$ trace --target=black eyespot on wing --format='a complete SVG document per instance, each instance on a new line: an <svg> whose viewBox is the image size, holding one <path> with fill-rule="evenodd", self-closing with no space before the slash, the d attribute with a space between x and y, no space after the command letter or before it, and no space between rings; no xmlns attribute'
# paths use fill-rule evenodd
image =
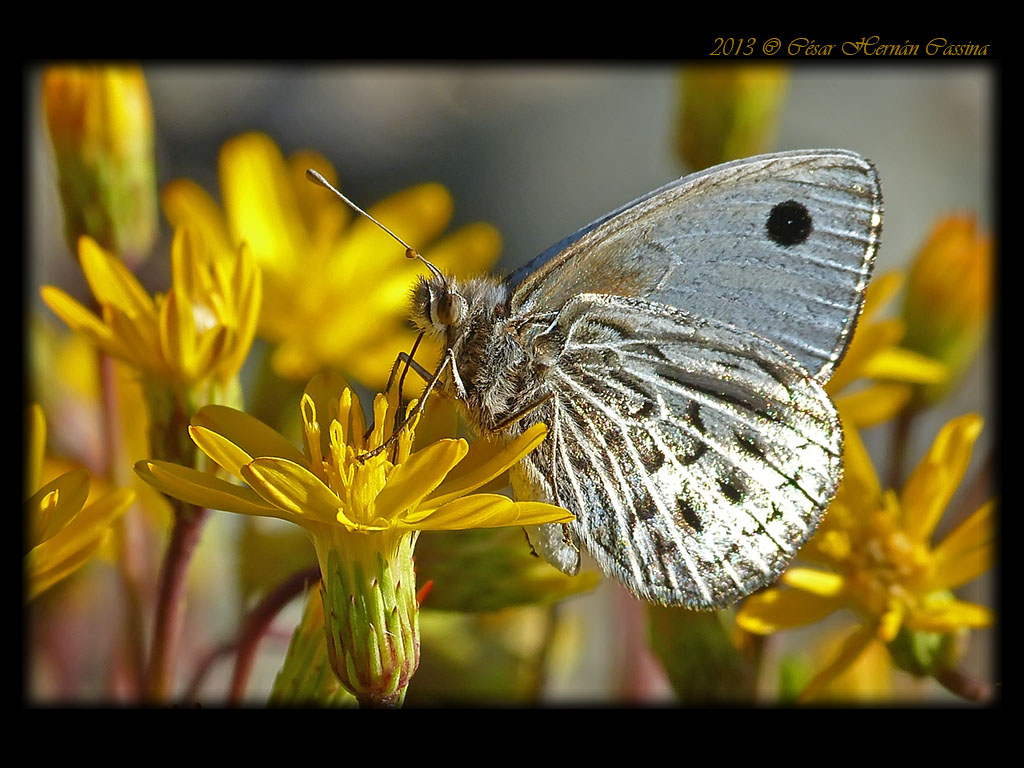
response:
<svg viewBox="0 0 1024 768"><path fill-rule="evenodd" d="M809 211L804 204L790 200L775 205L770 211L766 224L766 228L768 235L772 241L783 247L789 247L801 244L807 240L813 229L813 222Z"/></svg>

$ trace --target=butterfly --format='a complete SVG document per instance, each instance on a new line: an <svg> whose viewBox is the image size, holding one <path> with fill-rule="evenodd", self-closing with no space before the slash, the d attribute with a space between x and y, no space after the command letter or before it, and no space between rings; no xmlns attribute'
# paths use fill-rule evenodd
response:
<svg viewBox="0 0 1024 768"><path fill-rule="evenodd" d="M431 379L458 401L471 427L482 435L511 439L540 421L549 426L546 440L510 473L516 497L560 505L575 514L574 522L527 529L534 550L565 573L577 574L585 549L603 570L643 600L700 609L721 608L776 580L821 521L841 478L843 440L839 417L823 388L848 347L863 302L881 232L882 204L879 177L872 163L852 151L826 149L784 152L738 160L683 177L609 213L562 240L504 279L488 277L457 281L433 269L414 289L412 319L422 333L440 340L446 355Z"/></svg>

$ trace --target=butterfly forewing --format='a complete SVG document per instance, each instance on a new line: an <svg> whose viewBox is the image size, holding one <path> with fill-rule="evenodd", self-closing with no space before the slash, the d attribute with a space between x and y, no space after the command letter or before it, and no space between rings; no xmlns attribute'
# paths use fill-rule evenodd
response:
<svg viewBox="0 0 1024 768"><path fill-rule="evenodd" d="M530 476L548 479L553 499L577 515L571 530L597 561L638 595L657 602L707 608L723 606L774 580L815 528L836 489L841 451L841 432L834 409L822 390L787 353L766 340L727 325L642 300L587 294L571 299L536 342L561 350L548 378L554 397L529 420L546 420L551 430L547 445L529 455ZM542 546L557 549L563 539L555 525L542 536Z"/></svg>
<svg viewBox="0 0 1024 768"><path fill-rule="evenodd" d="M846 150L811 150L760 156L722 165L676 181L608 215L570 236L511 276L513 314L526 316L559 309L575 296L587 292L637 297L673 306L699 317L714 319L770 339L790 354L821 383L828 379L849 342L862 302L881 230L881 194L876 170L866 159Z"/></svg>

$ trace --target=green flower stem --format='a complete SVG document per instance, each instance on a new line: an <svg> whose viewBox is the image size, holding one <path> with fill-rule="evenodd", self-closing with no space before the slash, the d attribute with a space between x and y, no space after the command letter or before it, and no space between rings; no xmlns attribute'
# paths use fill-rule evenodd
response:
<svg viewBox="0 0 1024 768"><path fill-rule="evenodd" d="M370 534L338 532L327 552L318 551L324 581L321 588L328 653L331 665L343 686L356 697L361 707L374 708L401 707L407 686L419 664L419 615L412 555L417 534L388 531Z"/></svg>
<svg viewBox="0 0 1024 768"><path fill-rule="evenodd" d="M147 684L147 698L154 702L167 702L172 695L175 667L184 618L184 597L187 580L187 571L200 537L203 525L208 515L208 510L181 502L174 502L174 523L168 548L161 571L159 593Z"/></svg>
<svg viewBox="0 0 1024 768"><path fill-rule="evenodd" d="M288 577L267 594L249 613L242 624L236 644L237 654L228 702L236 705L241 702L255 657L258 644L277 615L289 602L304 592L308 586L320 579L319 566L312 566Z"/></svg>

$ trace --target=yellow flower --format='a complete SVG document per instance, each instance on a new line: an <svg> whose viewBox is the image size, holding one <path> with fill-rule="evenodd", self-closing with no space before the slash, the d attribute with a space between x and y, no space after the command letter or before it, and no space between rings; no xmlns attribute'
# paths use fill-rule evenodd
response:
<svg viewBox="0 0 1024 768"><path fill-rule="evenodd" d="M127 489L115 490L88 504L90 477L84 469L72 470L39 487L46 441L46 426L42 409L34 404L27 413L28 431L26 490L34 491L24 504L28 550L24 558L26 600L31 600L85 564L103 545L111 534L111 525L134 501L136 493Z"/></svg>
<svg viewBox="0 0 1024 768"><path fill-rule="evenodd" d="M825 387L846 422L863 429L892 419L905 407L912 397L915 385L943 381L947 375L946 368L940 363L901 345L905 330L905 323L899 318L877 319L878 313L893 297L903 283L903 273L891 272L875 278L868 287L862 312L853 338L839 366ZM872 380L868 384L855 388L850 386L862 379Z"/></svg>
<svg viewBox="0 0 1024 768"><path fill-rule="evenodd" d="M336 185L336 174L323 156L310 152L296 153L286 162L274 142L264 134L248 133L226 142L220 154L220 178L224 213L201 187L188 180L173 181L163 191L163 207L172 224L190 223L198 227L218 252L229 254L244 240L264 272L264 301L259 323L260 334L277 345L271 361L275 372L286 378L303 381L321 369L340 368L371 387L382 387L399 351L409 351L415 336L407 321L409 292L422 265L405 257L403 248L361 216L355 220L342 202L305 179L305 170L312 167ZM402 192L369 209L369 213L397 233L446 273L461 276L487 272L497 259L501 239L490 224L472 224L427 247L448 226L453 206L450 194L439 184L424 184ZM425 357L438 350L421 349Z"/></svg>
<svg viewBox="0 0 1024 768"><path fill-rule="evenodd" d="M54 151L65 221L65 234L72 251L80 236L89 235L110 249L135 261L146 254L157 234L156 190L151 106L144 76L138 67L81 66L52 66L44 71L42 84L44 112Z"/></svg>
<svg viewBox="0 0 1024 768"><path fill-rule="evenodd" d="M93 239L84 236L79 242L79 254L85 276L102 311L102 320L60 289L45 285L40 293L48 306L74 330L85 334L107 353L128 363L154 379L180 392L209 379L224 386L235 377L247 354L253 338L261 293L260 273L243 247L230 262L214 262L198 234L186 228L177 229L171 248L172 287L166 295L149 296L129 270L119 260L102 250Z"/></svg>
<svg viewBox="0 0 1024 768"><path fill-rule="evenodd" d="M788 85L788 73L786 68L774 65L736 66L738 65L686 65L680 78L680 115L676 140L677 152L690 168L698 170L732 160L765 152L771 144L776 128L778 114Z"/></svg>
<svg viewBox="0 0 1024 768"><path fill-rule="evenodd" d="M528 525L572 520L571 515L561 508L534 502L514 502L501 494L471 493L500 475L543 441L547 428L539 424L503 448L477 441L471 449L463 439L442 439L412 453L413 425L401 431L387 449L366 457L389 439L396 409L383 394L374 399L372 427L368 432L358 399L338 375L318 375L309 383L300 404L305 452L300 452L275 431L242 412L219 406L208 406L197 412L189 433L202 451L247 486L238 486L191 469L159 461L139 462L135 471L160 490L193 504L245 514L277 517L303 526L311 535L322 574L322 590L331 664L344 686L364 704L399 704L418 661L418 614L412 556L418 531Z"/></svg>
<svg viewBox="0 0 1024 768"><path fill-rule="evenodd" d="M931 401L940 398L971 363L982 341L991 309L993 252L991 236L978 231L975 216L948 216L936 224L911 267L903 310L907 328L904 346L945 363L951 375L938 385L925 389L925 397Z"/></svg>
<svg viewBox="0 0 1024 768"><path fill-rule="evenodd" d="M834 662L822 670L804 693L805 698L813 695L852 664L875 638L887 644L898 662L903 646L892 642L908 633L932 633L952 639L964 629L990 626L994 617L982 606L957 600L949 591L978 577L992 565L994 501L989 501L960 524L941 542L932 546L930 538L966 470L972 447L983 425L980 416L970 414L949 421L899 494L891 490L883 492L856 429L846 423L845 473L838 494L818 532L804 548L800 556L827 568L791 567L781 579L790 589L773 588L749 598L736 617L741 628L761 635L816 622L840 608L852 608L860 618L861 627L848 637ZM950 661L937 651L935 658L914 671L931 674Z"/></svg>

